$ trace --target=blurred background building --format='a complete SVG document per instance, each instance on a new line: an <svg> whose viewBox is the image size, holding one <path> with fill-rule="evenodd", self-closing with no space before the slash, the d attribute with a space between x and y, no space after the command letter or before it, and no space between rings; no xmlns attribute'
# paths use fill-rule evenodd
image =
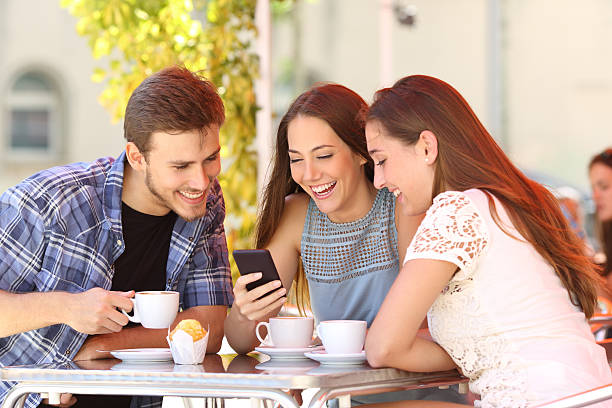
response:
<svg viewBox="0 0 612 408"><path fill-rule="evenodd" d="M370 102L375 89L389 85L402 76L419 73L436 76L450 83L463 94L489 130L515 162L530 173L556 184L570 184L588 192L586 165L591 155L611 144L609 116L612 105L612 2L605 0L587 0L580 2L564 0L300 0L291 2L286 11L272 17L271 38L272 103L273 117L278 120L294 96L317 81L334 81L354 89ZM92 82L90 78L96 63L85 40L76 34L74 18L54 0L0 0L0 192L38 170L57 164L91 160L100 156L117 156L123 147L121 123L112 124L108 113L96 101L104 86Z"/></svg>
<svg viewBox="0 0 612 408"><path fill-rule="evenodd" d="M96 100L104 86L92 82L90 78L96 63L85 40L77 35L75 28L76 20L60 7L59 1L35 0L0 0L0 103L2 107L0 118L0 192L36 171L53 165L79 161L88 161L104 155L117 156L123 145L121 125L110 122L110 116Z"/></svg>

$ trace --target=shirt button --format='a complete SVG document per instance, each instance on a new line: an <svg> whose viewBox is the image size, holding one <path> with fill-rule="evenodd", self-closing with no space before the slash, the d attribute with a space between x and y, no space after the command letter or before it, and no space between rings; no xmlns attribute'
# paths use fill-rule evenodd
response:
<svg viewBox="0 0 612 408"><path fill-rule="evenodd" d="M188 239L190 240L188 241L193 241L194 237L192 236L191 235Z"/></svg>
<svg viewBox="0 0 612 408"><path fill-rule="evenodd" d="M121 246L122 245L122 241L121 240L117 240L117 245Z"/></svg>
<svg viewBox="0 0 612 408"><path fill-rule="evenodd" d="M167 282L168 286L169 285L172 283L171 279L168 279Z"/></svg>
<svg viewBox="0 0 612 408"><path fill-rule="evenodd" d="M67 349L65 352L65 355L68 356L70 355L71 351L71 349Z"/></svg>

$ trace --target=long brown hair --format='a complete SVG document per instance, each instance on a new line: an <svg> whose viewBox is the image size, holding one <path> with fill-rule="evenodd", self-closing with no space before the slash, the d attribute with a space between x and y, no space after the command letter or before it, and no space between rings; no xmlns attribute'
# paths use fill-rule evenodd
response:
<svg viewBox="0 0 612 408"><path fill-rule="evenodd" d="M500 200L517 230L553 268L568 291L573 302L580 306L587 317L592 316L595 307L598 278L595 263L584 253L582 243L567 223L554 196L544 187L526 177L509 159L489 134L461 95L451 85L432 77L416 75L400 79L390 88L382 89L376 93L374 102L367 113L366 120L377 120L391 136L409 145L416 143L422 131L429 130L437 136L438 146L432 198L446 189L462 191L474 188L481 189L488 195L489 207L495 221L507 234L512 235L501 223L491 194Z"/></svg>
<svg viewBox="0 0 612 408"><path fill-rule="evenodd" d="M612 271L612 220L604 220L598 219L596 227L598 236L602 250L606 256L606 260L602 272L605 277ZM593 165L599 163L611 168L612 168L612 148L608 148L591 158L588 168L590 172L593 166Z"/></svg>
<svg viewBox="0 0 612 408"><path fill-rule="evenodd" d="M258 213L255 235L255 247L264 248L271 240L280 222L285 203L285 197L291 194L303 191L291 176L288 148L288 140L287 135L289 123L298 116L305 116L323 119L353 152L368 161L364 166L365 175L371 182L373 178L373 163L367 151L364 124L358 118L360 111L368 106L357 93L339 84L321 84L313 87L299 96L292 104L281 120L277 132L276 145L272 163L272 170L268 183L263 190L262 198ZM305 307L309 307L309 293L301 261L296 278L295 293L299 309L302 313Z"/></svg>

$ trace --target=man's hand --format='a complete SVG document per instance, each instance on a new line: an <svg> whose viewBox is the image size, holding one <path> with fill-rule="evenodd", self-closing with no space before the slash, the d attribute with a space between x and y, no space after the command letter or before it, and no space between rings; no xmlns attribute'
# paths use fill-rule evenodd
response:
<svg viewBox="0 0 612 408"><path fill-rule="evenodd" d="M129 319L118 308L129 312L132 310L133 304L130 298L134 296L134 291L124 292L120 292L108 291L101 288L93 288L87 291L71 295L66 306L66 311L67 315L65 323L80 332L88 334L100 334L118 332L128 323Z"/></svg>
<svg viewBox="0 0 612 408"><path fill-rule="evenodd" d="M76 396L75 398L72 394L66 393L64 393L60 395L60 403L58 404L50 404L48 403L48 399L43 399L42 402L47 405L56 406L62 408L69 407L75 404L77 401Z"/></svg>
<svg viewBox="0 0 612 408"><path fill-rule="evenodd" d="M93 360L97 359L108 358L113 358L109 352L104 353L98 352L96 351L100 349L100 345L98 341L99 337L97 336L88 336L84 343L78 352L73 359L73 361Z"/></svg>

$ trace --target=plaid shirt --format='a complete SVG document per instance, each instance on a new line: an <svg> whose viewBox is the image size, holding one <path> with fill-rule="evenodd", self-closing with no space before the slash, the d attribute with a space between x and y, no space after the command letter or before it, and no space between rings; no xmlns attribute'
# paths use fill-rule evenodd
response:
<svg viewBox="0 0 612 408"><path fill-rule="evenodd" d="M103 158L91 163L79 163L48 169L32 176L0 196L0 290L17 293L57 291L82 292L95 287L110 289L114 271L113 263L124 251L121 217L121 201L125 152L116 159ZM220 184L215 180L207 199L207 210L204 217L190 223L178 217L173 229L166 270L166 290L180 291L180 304L183 309L203 305L231 305L233 300L231 280L224 227L225 207ZM63 323L0 338L0 366L49 363L71 361L88 336ZM0 404L14 383L0 382ZM39 394L30 394L25 406L34 407L40 403ZM151 406L140 402L138 406Z"/></svg>

